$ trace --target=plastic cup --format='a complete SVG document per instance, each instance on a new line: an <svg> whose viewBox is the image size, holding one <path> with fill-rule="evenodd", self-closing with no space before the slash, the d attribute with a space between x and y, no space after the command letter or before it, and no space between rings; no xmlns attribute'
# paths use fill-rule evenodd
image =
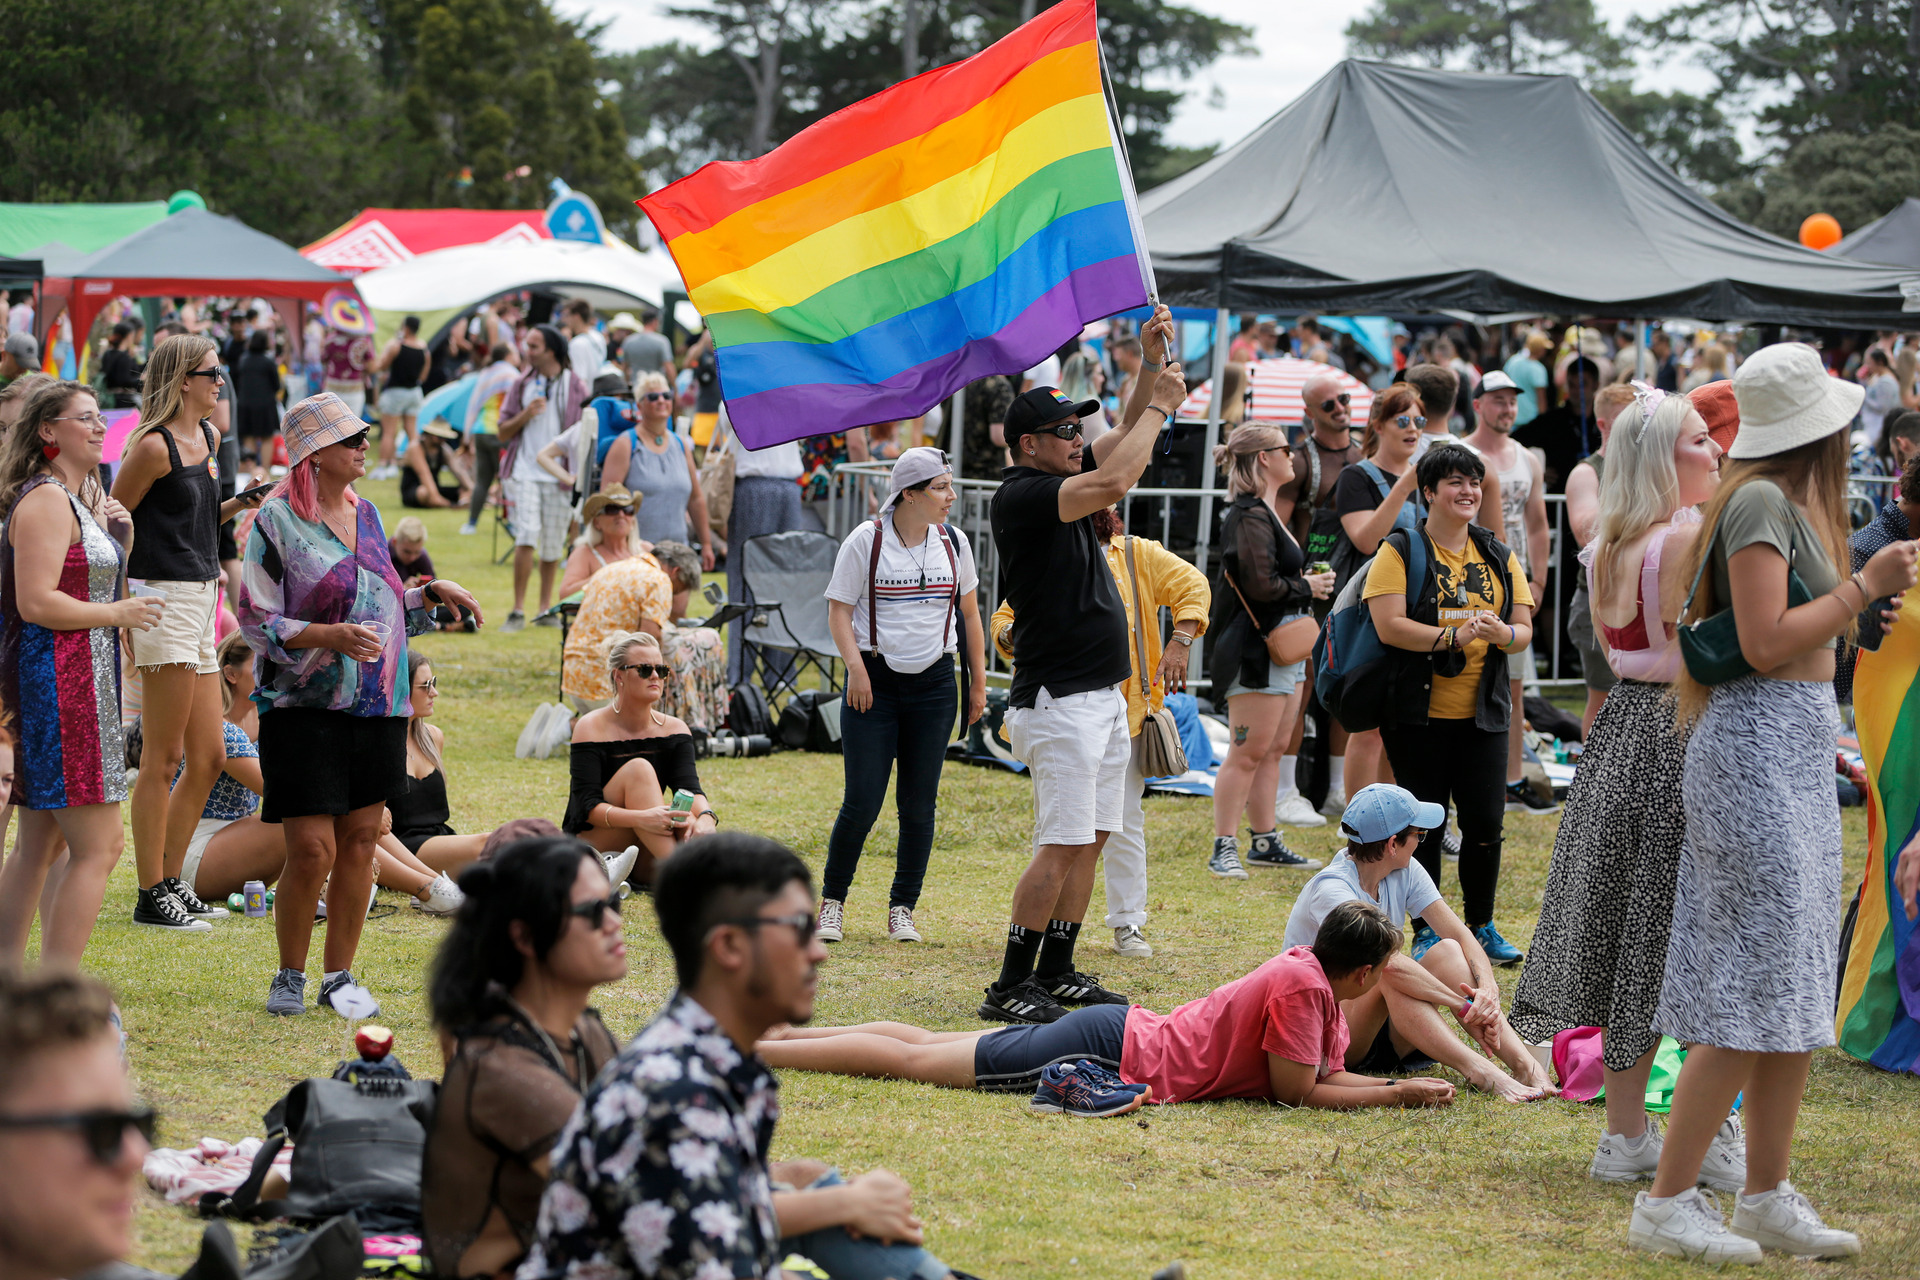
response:
<svg viewBox="0 0 1920 1280"><path fill-rule="evenodd" d="M392 629L386 624L381 622L369 621L358 624L373 632L383 653L387 650L392 638Z"/></svg>

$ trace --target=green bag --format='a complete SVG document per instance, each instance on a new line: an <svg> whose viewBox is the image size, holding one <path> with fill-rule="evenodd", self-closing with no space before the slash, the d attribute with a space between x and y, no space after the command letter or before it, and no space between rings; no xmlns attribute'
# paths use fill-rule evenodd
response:
<svg viewBox="0 0 1920 1280"><path fill-rule="evenodd" d="M1709 617L1678 628L1678 640L1686 670L1697 683L1708 686L1723 684L1752 674L1754 670L1741 651L1734 612L1730 604ZM1795 608L1810 602L1813 597L1793 567L1797 545L1790 531L1788 595L1788 608ZM1683 619L1691 609L1700 584L1711 561L1713 540L1718 539L1719 527L1717 523L1681 611Z"/></svg>

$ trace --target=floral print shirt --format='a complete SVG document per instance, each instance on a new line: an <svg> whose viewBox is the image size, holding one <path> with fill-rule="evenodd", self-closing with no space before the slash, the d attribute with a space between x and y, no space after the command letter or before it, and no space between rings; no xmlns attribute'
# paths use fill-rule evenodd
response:
<svg viewBox="0 0 1920 1280"><path fill-rule="evenodd" d="M339 710L364 717L411 716L410 681L406 668L406 637L435 630L424 603L423 588L405 589L394 570L380 514L372 501L362 497L356 503L356 550L350 551L324 522L300 519L285 496L275 496L260 506L245 548L236 616L256 658L256 687L252 697L263 712L284 707ZM285 645L312 624L379 623L387 629L388 643L379 661L364 664L326 647L288 649Z"/></svg>
<svg viewBox="0 0 1920 1280"><path fill-rule="evenodd" d="M671 612L673 592L671 579L649 553L616 560L595 571L586 582L578 612L563 647L562 691L584 700L609 700L615 695L606 663L606 642L615 631L636 631L644 619L664 627Z"/></svg>
<svg viewBox="0 0 1920 1280"><path fill-rule="evenodd" d="M741 1054L705 1008L678 991L658 1016L603 1069L555 1143L550 1182L542 1200L532 1247L516 1280L626 1280L631 1276L671 1280L721 1280L751 1277L777 1280L781 1251L766 1160L778 1114L777 1081L758 1056Z"/></svg>

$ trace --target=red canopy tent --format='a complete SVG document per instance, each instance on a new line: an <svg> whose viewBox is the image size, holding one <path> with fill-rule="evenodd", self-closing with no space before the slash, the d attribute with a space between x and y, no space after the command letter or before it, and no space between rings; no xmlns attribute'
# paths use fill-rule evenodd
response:
<svg viewBox="0 0 1920 1280"><path fill-rule="evenodd" d="M549 239L544 210L392 209L368 208L336 230L299 250L309 260L349 276L401 263L434 250L474 244Z"/></svg>

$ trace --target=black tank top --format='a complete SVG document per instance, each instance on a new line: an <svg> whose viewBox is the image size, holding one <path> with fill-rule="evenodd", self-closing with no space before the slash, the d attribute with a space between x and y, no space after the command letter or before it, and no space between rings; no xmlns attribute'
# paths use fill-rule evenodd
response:
<svg viewBox="0 0 1920 1280"><path fill-rule="evenodd" d="M424 778L408 777L406 791L403 796L390 798L388 804L393 820L395 834L424 831L435 831L447 825L450 815L445 776L443 769L436 769Z"/></svg>
<svg viewBox="0 0 1920 1280"><path fill-rule="evenodd" d="M388 388L407 389L418 386L426 365L427 353L425 349L410 347L403 343L389 365Z"/></svg>
<svg viewBox="0 0 1920 1280"><path fill-rule="evenodd" d="M171 465L168 473L155 480L132 514L135 536L127 572L132 577L158 581L203 582L218 579L220 485L212 469L220 443L211 427L204 420L200 425L208 440L208 460L185 467L171 432L163 427L155 431L165 444Z"/></svg>

